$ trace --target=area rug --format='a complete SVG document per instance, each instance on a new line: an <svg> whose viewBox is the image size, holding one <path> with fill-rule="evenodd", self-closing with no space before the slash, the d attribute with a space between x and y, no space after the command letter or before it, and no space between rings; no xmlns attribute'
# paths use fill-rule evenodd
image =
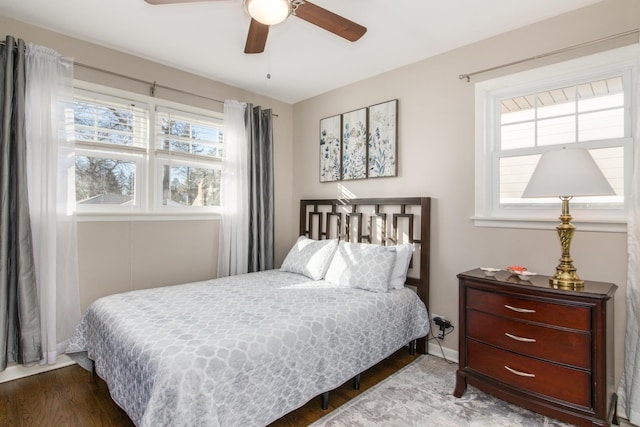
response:
<svg viewBox="0 0 640 427"><path fill-rule="evenodd" d="M563 427L570 425L521 408L498 399L470 386L461 398L455 398L452 394L455 384L455 371L458 364L452 364L436 356L423 355L394 374L314 423L309 427L376 427L405 427L409 426L452 427L474 426L509 427L517 426L538 427L544 426Z"/></svg>

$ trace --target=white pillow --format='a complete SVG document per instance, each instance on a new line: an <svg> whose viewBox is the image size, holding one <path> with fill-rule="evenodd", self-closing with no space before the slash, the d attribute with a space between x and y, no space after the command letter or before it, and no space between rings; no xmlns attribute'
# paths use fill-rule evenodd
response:
<svg viewBox="0 0 640 427"><path fill-rule="evenodd" d="M408 269L414 249L414 245L411 243L406 243L404 244L396 245L396 260L391 275L389 285L389 289L402 289L406 281L407 273Z"/></svg>
<svg viewBox="0 0 640 427"><path fill-rule="evenodd" d="M310 239L305 236L300 236L287 255L279 271L291 272L305 275L314 280L320 280L324 277L330 262L338 245L338 239L316 240Z"/></svg>
<svg viewBox="0 0 640 427"><path fill-rule="evenodd" d="M396 261L396 248L372 244L358 243L349 243L341 240L325 276L325 280L343 286L363 289L376 292L387 292L391 273L393 266Z"/></svg>

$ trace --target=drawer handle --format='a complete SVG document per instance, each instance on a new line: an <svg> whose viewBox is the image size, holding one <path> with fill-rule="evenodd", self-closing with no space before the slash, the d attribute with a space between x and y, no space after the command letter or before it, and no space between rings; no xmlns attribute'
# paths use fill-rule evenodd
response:
<svg viewBox="0 0 640 427"><path fill-rule="evenodd" d="M514 335L513 335L509 333L505 333L506 336L514 340L520 341L523 342L536 342L536 339L521 337Z"/></svg>
<svg viewBox="0 0 640 427"><path fill-rule="evenodd" d="M537 376L534 374L518 371L509 367L505 365L504 368L508 370L510 372L516 375L524 377L528 377L533 378Z"/></svg>
<svg viewBox="0 0 640 427"><path fill-rule="evenodd" d="M522 308L515 307L505 304L504 307L513 311L521 313L533 313L537 312L535 310Z"/></svg>

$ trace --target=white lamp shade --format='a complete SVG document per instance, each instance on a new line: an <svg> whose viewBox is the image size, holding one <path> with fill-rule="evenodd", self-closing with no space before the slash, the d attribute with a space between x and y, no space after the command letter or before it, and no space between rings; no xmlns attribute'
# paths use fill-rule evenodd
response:
<svg viewBox="0 0 640 427"><path fill-rule="evenodd" d="M250 16L257 21L265 25L274 25L283 22L288 17L291 12L291 4L289 0L246 0L245 5Z"/></svg>
<svg viewBox="0 0 640 427"><path fill-rule="evenodd" d="M590 154L586 149L573 148L567 149L562 149L543 153L522 196L523 198L544 197L556 197L593 196L612 195L616 193Z"/></svg>

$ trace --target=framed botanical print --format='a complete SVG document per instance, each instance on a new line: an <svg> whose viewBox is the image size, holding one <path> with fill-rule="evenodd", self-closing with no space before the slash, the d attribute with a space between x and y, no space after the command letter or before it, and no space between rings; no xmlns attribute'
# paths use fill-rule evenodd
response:
<svg viewBox="0 0 640 427"><path fill-rule="evenodd" d="M342 114L342 180L362 179L367 177L367 108L361 108L361 109Z"/></svg>
<svg viewBox="0 0 640 427"><path fill-rule="evenodd" d="M341 179L341 115L337 115L320 120L320 182L324 182L337 181Z"/></svg>
<svg viewBox="0 0 640 427"><path fill-rule="evenodd" d="M374 105L369 107L368 142L368 155L367 159L368 171L368 177L397 176L397 109L398 99Z"/></svg>

